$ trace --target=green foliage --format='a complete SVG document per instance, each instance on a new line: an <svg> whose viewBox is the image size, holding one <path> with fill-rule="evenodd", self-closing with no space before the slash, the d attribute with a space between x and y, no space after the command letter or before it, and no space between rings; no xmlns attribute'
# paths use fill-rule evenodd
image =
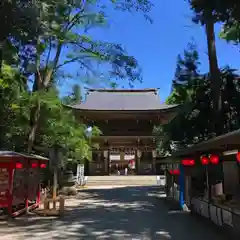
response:
<svg viewBox="0 0 240 240"><path fill-rule="evenodd" d="M80 103L82 100L81 93L81 89L79 85L75 84L74 86L73 84L72 94L69 95L64 97L63 98L62 100L63 104L68 105L72 105Z"/></svg>
<svg viewBox="0 0 240 240"><path fill-rule="evenodd" d="M40 93L41 97L41 114L40 121L36 143L40 145L44 148L48 148L57 144L63 146L67 151L67 157L79 162L85 159L91 160L91 151L92 147L90 139L86 136L86 126L78 121L73 114L71 110L67 109L62 103L57 93L54 88L52 90L50 87L47 91ZM92 134L95 135L99 135L100 131L94 126ZM73 86L73 95L78 91L76 86ZM73 101L75 100L73 97Z"/></svg>
<svg viewBox="0 0 240 240"><path fill-rule="evenodd" d="M39 24L38 17L39 17L38 12L38 4L37 6L38 1L19 0L17 1L6 0L1 2L0 7L0 24L1 28L0 37L0 41L6 40L6 38L10 36L18 40L25 41L29 41L31 38L36 36L36 31Z"/></svg>
<svg viewBox="0 0 240 240"><path fill-rule="evenodd" d="M20 75L18 71L12 68L8 65L3 65L2 70L0 77L0 103L1 101L0 113L1 117L0 122L0 148L18 150L24 147L24 142L23 140L28 130L29 112L29 108L30 104L29 100L29 96L26 90L25 79Z"/></svg>
<svg viewBox="0 0 240 240"><path fill-rule="evenodd" d="M236 44L239 44L240 42L240 23L236 22L235 24L231 26L227 26L227 24L224 26L223 27L220 33L220 38L224 39L228 42L232 42Z"/></svg>
<svg viewBox="0 0 240 240"><path fill-rule="evenodd" d="M173 121L164 126L156 126L155 133L159 137L158 144L159 151L162 153L171 152L173 151L173 145L177 145L179 147L184 147L205 140L212 138L215 134L215 129L211 127L213 119L212 114L212 100L210 92L210 83L208 74L202 74L199 70L199 60L196 48L191 46L191 47L184 51L183 57L179 56L177 61L176 74L173 83L172 92L167 100L167 104L183 104L182 110ZM238 79L239 77L236 73L236 71L229 68L225 68L221 70L221 93L223 106L221 112L221 116L222 120L221 125L221 131L224 133L238 129L240 127L239 116L240 110L238 100L240 97L240 85Z"/></svg>
<svg viewBox="0 0 240 240"><path fill-rule="evenodd" d="M64 1L60 0L46 0L43 2L39 3L40 19L41 24L39 34L35 45L36 55L35 59L28 62L27 73L34 76L34 82L32 91L38 93L35 101L35 105L31 107L30 128L28 142L28 152L31 152L37 133L42 106L40 102L44 97L39 95L52 86L54 81L69 80L73 78L87 79L89 85L89 79L98 77L102 80L104 78L110 81L115 80L127 80L131 86L137 80L141 80L141 72L136 59L132 56L128 56L124 48L118 44L100 41L95 40L86 35L91 27L103 27L107 22L107 17L102 7L95 1L88 0L84 2L80 0L73 2L69 0ZM132 9L139 10L144 12L149 11L145 8L140 8L148 2L133 1L114 2L120 5L122 10L128 10ZM70 64L77 64L79 71L75 74L70 73L65 69L63 72L63 67ZM95 67L99 65L103 65L107 72L98 71L95 69L104 69ZM70 97L64 101L72 101L72 97ZM68 49L67 53L64 49Z"/></svg>
<svg viewBox="0 0 240 240"><path fill-rule="evenodd" d="M67 157L71 157L76 162L82 161L85 159L91 160L91 149L98 146L92 146L91 139L86 136L86 126L77 121L77 120L71 111L62 105L61 100L58 95L58 91L53 87L41 90L31 94L26 91L24 83L17 71L7 65L3 65L3 69L0 81L0 99L1 105L0 112L1 116L0 123L0 148L5 149L10 149L18 151L25 151L26 147L26 138L29 130L30 110L34 105L36 99L40 99L41 109L41 113L40 122L38 126L38 132L36 140L36 145L46 149L54 145L58 144L67 149ZM71 101L72 104L81 98L80 94L80 90L78 86L74 86ZM96 136L101 133L99 129L93 126L92 135Z"/></svg>
<svg viewBox="0 0 240 240"><path fill-rule="evenodd" d="M205 14L207 10L211 11L214 18L215 22L224 22L229 24L233 24L234 21L240 19L239 14L239 10L240 4L238 0L191 0L187 0L189 3L192 10L194 11L195 15L193 19L195 21L204 24L206 23Z"/></svg>
<svg viewBox="0 0 240 240"><path fill-rule="evenodd" d="M220 37L228 41L232 41L236 43L239 43L240 37L239 27L240 21L240 2L237 0L230 0L232 1L226 0L187 0L190 4L191 8L194 12L194 15L193 20L198 23L205 24L207 20L206 11L210 11L212 14L213 18L215 22L219 22L223 24L223 26L222 30L220 34Z"/></svg>
<svg viewBox="0 0 240 240"><path fill-rule="evenodd" d="M28 69L30 73L40 72L41 80L44 86L48 86L53 78L64 79L77 78L86 79L88 84L90 79L101 77L110 80L123 80L127 79L131 86L135 80L141 80L141 71L136 60L133 56L128 56L124 48L118 44L100 41L91 38L87 33L91 28L102 27L108 23L108 18L104 10L111 2L105 5L97 1L88 0L83 2L79 0L73 2L69 0L64 1L60 0L45 0L39 5L40 13L40 18L41 24L36 48L37 52L37 59L41 59L34 62L30 62ZM145 14L149 12L152 6L149 1L143 1L135 0L127 1L116 1L112 2L113 7L119 10L130 11L134 10L143 12ZM60 72L67 64L77 64L79 70L75 74L67 72L65 67L64 73ZM96 65L103 64L107 72L97 71ZM67 53L62 49L68 49Z"/></svg>
<svg viewBox="0 0 240 240"><path fill-rule="evenodd" d="M86 133L86 126L78 121L71 110L62 105L62 102L67 105L79 103L81 99L81 90L78 83L73 88L73 93L60 99L58 89L58 83L63 80L68 82L72 78L84 80L91 85L90 79L100 79L101 84L111 83L115 87L117 80L127 80L131 86L137 80L141 80L141 73L139 65L134 57L128 55L124 48L120 44L100 41L91 38L88 32L93 28L101 28L107 25L109 21L105 11L106 7L112 7L117 10L142 12L147 19L152 6L151 2L138 0L106 1L105 5L97 0L78 1L62 0L45 0L43 1L4 1L0 10L0 25L3 30L0 34L0 99L1 103L0 136L0 148L11 149L18 151L30 151L35 144L43 148L48 148L56 144L63 146L67 150L67 157L79 162L85 159L91 159L91 148L99 146L91 144L91 138ZM75 64L79 70L74 74L67 71L65 65ZM93 127L91 135L97 136L102 133L97 127ZM103 65L106 72L98 71L98 64ZM33 85L32 89L28 89L29 85ZM32 80L34 84L29 84Z"/></svg>

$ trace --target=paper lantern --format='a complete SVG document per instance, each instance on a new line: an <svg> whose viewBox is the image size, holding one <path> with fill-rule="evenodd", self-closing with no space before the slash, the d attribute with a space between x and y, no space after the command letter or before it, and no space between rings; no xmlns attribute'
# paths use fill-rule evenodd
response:
<svg viewBox="0 0 240 240"><path fill-rule="evenodd" d="M236 157L237 160L240 164L240 152L237 152Z"/></svg>
<svg viewBox="0 0 240 240"><path fill-rule="evenodd" d="M220 163L219 162L219 156L215 155L211 154L213 155L210 155L210 162L215 165L216 164Z"/></svg>
<svg viewBox="0 0 240 240"><path fill-rule="evenodd" d="M208 165L209 163L209 158L207 156L203 156L200 158L202 165Z"/></svg>
<svg viewBox="0 0 240 240"><path fill-rule="evenodd" d="M38 166L38 164L36 163L32 163L31 167L32 165L32 168L37 168Z"/></svg>
<svg viewBox="0 0 240 240"><path fill-rule="evenodd" d="M195 160L191 159L185 159L181 161L182 165L187 166L193 166L195 164Z"/></svg>
<svg viewBox="0 0 240 240"><path fill-rule="evenodd" d="M22 169L23 168L23 164L21 163L16 163L16 169Z"/></svg>
<svg viewBox="0 0 240 240"><path fill-rule="evenodd" d="M173 171L173 175L179 175L180 174L180 170L178 169L174 169Z"/></svg>
<svg viewBox="0 0 240 240"><path fill-rule="evenodd" d="M40 168L46 168L46 164L40 164Z"/></svg>

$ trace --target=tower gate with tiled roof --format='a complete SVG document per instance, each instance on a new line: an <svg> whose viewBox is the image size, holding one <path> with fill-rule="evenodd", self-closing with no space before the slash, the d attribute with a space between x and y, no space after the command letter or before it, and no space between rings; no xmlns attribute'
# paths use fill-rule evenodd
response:
<svg viewBox="0 0 240 240"><path fill-rule="evenodd" d="M156 151L156 146L155 139L152 133L155 125L168 123L176 114L180 106L161 104L157 89L153 89L127 90L123 89L119 90L111 89L89 89L85 101L71 107L79 120L91 126L92 125L98 126L102 132L102 136L92 137L92 141L99 144L100 148L97 150L93 150L93 160L85 165L88 170L88 175L108 175L112 166L117 162L124 166L124 157L127 152L133 155L136 166L133 172L137 174L155 174L156 169L155 165ZM121 159L110 160L110 155L117 155L113 153L119 153Z"/></svg>

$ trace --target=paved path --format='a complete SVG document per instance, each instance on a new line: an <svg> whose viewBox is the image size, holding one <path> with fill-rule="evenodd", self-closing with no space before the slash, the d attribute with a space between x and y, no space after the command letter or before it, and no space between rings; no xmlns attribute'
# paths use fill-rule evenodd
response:
<svg viewBox="0 0 240 240"><path fill-rule="evenodd" d="M100 239L133 239L140 239L145 240L149 239L194 240L220 240L229 239L219 229L203 219L196 218L187 213L183 213L167 203L162 197L164 195L155 187L124 187L120 188L100 189L88 189L79 195L77 200L69 200L66 216L61 219L47 219L31 216L28 220L25 218L14 220L7 228L0 224L0 240L12 239L17 240L43 240L47 239L60 240L77 240L81 239L85 240Z"/></svg>

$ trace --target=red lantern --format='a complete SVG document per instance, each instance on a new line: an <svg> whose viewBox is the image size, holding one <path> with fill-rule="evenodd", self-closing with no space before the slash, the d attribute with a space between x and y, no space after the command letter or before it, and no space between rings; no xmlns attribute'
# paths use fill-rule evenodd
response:
<svg viewBox="0 0 240 240"><path fill-rule="evenodd" d="M219 157L216 155L210 155L210 162L213 164L218 164L219 162Z"/></svg>
<svg viewBox="0 0 240 240"><path fill-rule="evenodd" d="M175 170L170 169L169 172L171 175L179 175L180 173L179 169L173 169Z"/></svg>
<svg viewBox="0 0 240 240"><path fill-rule="evenodd" d="M237 160L240 164L240 152L237 152L236 157Z"/></svg>
<svg viewBox="0 0 240 240"><path fill-rule="evenodd" d="M209 158L207 156L203 156L200 158L202 165L208 165L209 163Z"/></svg>
<svg viewBox="0 0 240 240"><path fill-rule="evenodd" d="M38 166L38 164L36 163L32 163L32 168L37 168Z"/></svg>
<svg viewBox="0 0 240 240"><path fill-rule="evenodd" d="M46 168L46 164L40 164L40 168Z"/></svg>
<svg viewBox="0 0 240 240"><path fill-rule="evenodd" d="M181 161L182 165L187 166L193 166L195 164L195 160L191 159L185 159Z"/></svg>
<svg viewBox="0 0 240 240"><path fill-rule="evenodd" d="M174 171L173 169L173 175L179 175L180 174L180 170L179 169L175 169Z"/></svg>
<svg viewBox="0 0 240 240"><path fill-rule="evenodd" d="M16 169L22 169L23 168L23 164L21 163L16 163Z"/></svg>

